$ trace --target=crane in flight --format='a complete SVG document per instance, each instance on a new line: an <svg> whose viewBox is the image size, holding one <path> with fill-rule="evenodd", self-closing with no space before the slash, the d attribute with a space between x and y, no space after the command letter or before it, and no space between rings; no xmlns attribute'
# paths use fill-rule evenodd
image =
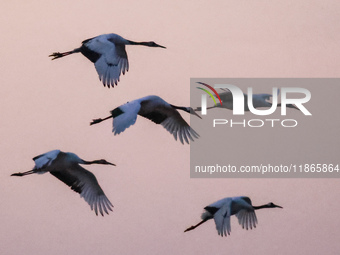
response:
<svg viewBox="0 0 340 255"><path fill-rule="evenodd" d="M205 207L201 217L202 221L197 224L188 228L183 232L191 231L210 219L214 219L217 231L219 236L226 236L231 234L230 216L235 215L238 219L238 221L242 228L248 230L256 227L257 221L255 210L266 208L283 208L271 202L260 206L253 206L251 201L249 197L243 196L237 197L228 197L220 200Z"/></svg>
<svg viewBox="0 0 340 255"><path fill-rule="evenodd" d="M88 39L84 40L79 48L75 48L74 50L61 53L57 51L48 56L53 58L52 60L60 58L75 53L81 53L93 63L94 63L96 69L99 76L100 81L102 81L103 85L109 87L107 88L113 87L119 82L121 73L125 74L129 69L129 64L127 54L125 49L125 45L141 45L151 47L155 47L166 48L166 47L159 45L152 41L146 42L135 42L124 38L116 34L113 33L109 34L105 34L101 35Z"/></svg>
<svg viewBox="0 0 340 255"><path fill-rule="evenodd" d="M199 136L182 117L178 111L179 109L201 118L191 107L184 107L172 105L161 98L157 96L151 95L128 102L125 104L118 107L111 111L111 115L102 119L95 119L89 124L91 125L96 124L108 119L113 118L113 129L114 135L119 134L129 127L135 124L138 115L142 116L152 121L157 124L161 124L166 130L174 136L175 140L177 140L177 136L183 145L184 141L189 144L189 139L194 142L194 138L198 138Z"/></svg>
<svg viewBox="0 0 340 255"><path fill-rule="evenodd" d="M98 216L98 210L103 217L104 213L109 214L108 210L112 211L113 206L100 186L94 174L80 166L79 164L86 164L84 165L97 164L110 165L114 166L116 165L103 159L90 161L86 161L78 157L76 154L68 152L63 152L59 150L53 150L33 158L35 165L33 169L29 171L21 173L14 173L10 176L24 176L36 173L39 174L43 174L49 172L54 176L69 186L76 192L79 193L95 212Z"/></svg>

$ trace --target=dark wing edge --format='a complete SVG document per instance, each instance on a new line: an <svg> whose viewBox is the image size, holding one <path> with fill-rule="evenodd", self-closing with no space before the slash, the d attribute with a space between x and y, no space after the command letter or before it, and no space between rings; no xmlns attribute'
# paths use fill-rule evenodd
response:
<svg viewBox="0 0 340 255"><path fill-rule="evenodd" d="M198 139L199 138L199 134L192 128L189 125L181 116L176 110L176 114L173 115L165 119L161 124L164 128L174 136L175 140L177 140L177 136L178 137L181 143L184 144L184 140L188 145L189 143L189 139L194 142L194 138Z"/></svg>
<svg viewBox="0 0 340 255"><path fill-rule="evenodd" d="M243 227L242 228L247 230L249 229L256 228L257 221L257 217L256 216L255 211L248 211L244 209L242 210L240 210L236 215L236 216L238 219L239 224Z"/></svg>
<svg viewBox="0 0 340 255"><path fill-rule="evenodd" d="M199 138L199 134L189 126L189 124L185 121L177 110L171 107L165 106L163 107L159 106L159 107L150 112L141 112L137 114L144 117L152 121L157 124L161 124L169 133L173 135L176 141L178 137L182 144L184 144L184 140L189 145L189 139L194 142L194 138ZM143 104L147 104L149 102L145 101L146 102L142 102L142 107L143 109Z"/></svg>
<svg viewBox="0 0 340 255"><path fill-rule="evenodd" d="M80 194L81 198L82 196L86 202L90 205L91 209L95 211L96 215L98 215L98 210L103 217L104 213L109 214L109 210L112 211L113 205L106 196L104 192L101 188L94 174L78 165L75 167L71 169L67 169L64 171L51 171L50 173L61 181L68 185L71 189Z"/></svg>
<svg viewBox="0 0 340 255"><path fill-rule="evenodd" d="M228 205L224 205L226 206L222 206L214 215L214 219L216 227L216 229L219 235L223 237L223 236L227 236L231 234L230 214L230 211Z"/></svg>

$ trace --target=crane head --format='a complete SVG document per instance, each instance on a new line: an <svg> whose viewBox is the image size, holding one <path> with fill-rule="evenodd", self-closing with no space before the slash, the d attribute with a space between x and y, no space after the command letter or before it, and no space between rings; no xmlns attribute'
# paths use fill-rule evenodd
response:
<svg viewBox="0 0 340 255"><path fill-rule="evenodd" d="M109 162L104 159L99 159L101 160L96 160L91 163L99 164L110 165L117 166L114 164Z"/></svg>
<svg viewBox="0 0 340 255"><path fill-rule="evenodd" d="M284 208L278 205L275 205L275 204L271 202L267 204L267 207L270 208Z"/></svg>
<svg viewBox="0 0 340 255"><path fill-rule="evenodd" d="M145 45L150 47L154 47L167 48L158 44L153 41L149 41L151 42L146 42Z"/></svg>

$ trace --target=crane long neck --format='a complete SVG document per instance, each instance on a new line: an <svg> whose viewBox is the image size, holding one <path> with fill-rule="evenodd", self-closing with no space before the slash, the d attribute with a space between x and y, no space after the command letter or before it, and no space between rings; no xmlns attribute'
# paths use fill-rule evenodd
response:
<svg viewBox="0 0 340 255"><path fill-rule="evenodd" d="M269 204L265 204L265 205L256 206L252 206L254 210L256 210L266 208L271 208L267 205Z"/></svg>
<svg viewBox="0 0 340 255"><path fill-rule="evenodd" d="M140 45L149 46L149 42L137 42L128 40L129 45Z"/></svg>
<svg viewBox="0 0 340 255"><path fill-rule="evenodd" d="M116 165L103 159L99 159L99 160L88 161L82 160L81 164L87 164L85 165L96 164L109 165L116 166Z"/></svg>
<svg viewBox="0 0 340 255"><path fill-rule="evenodd" d="M170 105L172 108L182 110L188 112L188 111L186 107L178 106L177 106L170 104Z"/></svg>
<svg viewBox="0 0 340 255"><path fill-rule="evenodd" d="M25 172L21 173L20 172L18 173L14 173L10 175L12 176L23 176L36 173L37 172L39 172L35 169Z"/></svg>
<svg viewBox="0 0 340 255"><path fill-rule="evenodd" d="M102 163L98 160L88 161L82 160L82 164L88 165L93 164L100 164Z"/></svg>

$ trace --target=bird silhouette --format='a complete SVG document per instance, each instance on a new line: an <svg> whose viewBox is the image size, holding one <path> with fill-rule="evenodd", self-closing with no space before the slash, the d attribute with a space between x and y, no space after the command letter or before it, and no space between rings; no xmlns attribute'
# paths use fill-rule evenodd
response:
<svg viewBox="0 0 340 255"><path fill-rule="evenodd" d="M80 166L79 164L83 164L87 165L92 164L116 165L103 159L90 161L86 161L78 157L76 154L68 152L63 152L59 150L52 150L52 151L42 154L33 158L35 165L33 169L29 171L21 173L14 173L10 176L24 176L36 173L39 174L43 174L49 172L54 176L69 186L76 192L79 193L95 212L97 216L99 211L102 216L104 216L104 212L108 214L108 210L112 211L113 206L102 190L94 174Z"/></svg>
<svg viewBox="0 0 340 255"><path fill-rule="evenodd" d="M55 52L48 56L53 58L52 60L60 58L75 53L81 53L92 62L93 62L97 71L99 78L102 82L104 86L110 87L114 87L119 81L121 73L125 74L125 72L129 70L129 64L127 54L125 49L125 45L142 45L150 47L157 47L166 48L166 47L159 45L152 41L148 42L136 42L128 40L116 34L110 33L112 34L105 34L94 37L83 41L81 47L75 49L71 51L63 52L64 53Z"/></svg>
<svg viewBox="0 0 340 255"><path fill-rule="evenodd" d="M203 213L201 217L202 221L197 224L186 229L184 232L190 231L194 229L210 219L214 219L216 226L217 231L219 236L226 236L231 234L230 216L235 215L238 219L240 225L247 230L250 229L255 228L257 223L257 218L255 212L255 210L266 208L281 208L283 207L274 204L270 202L270 203L259 206L253 206L251 201L249 197L243 196L237 197L228 197L220 200L205 207Z"/></svg>
<svg viewBox="0 0 340 255"><path fill-rule="evenodd" d="M201 118L191 107L185 107L175 106L168 103L161 98L153 95L131 101L112 110L111 115L103 119L95 119L89 124L91 125L96 124L108 119L113 118L113 129L114 135L119 134L135 123L138 115L142 116L152 121L157 124L161 124L166 130L174 136L175 140L177 140L177 136L183 145L184 141L189 144L189 139L193 141L195 140L192 138L198 138L199 136L188 124L181 116L177 110L182 110Z"/></svg>

